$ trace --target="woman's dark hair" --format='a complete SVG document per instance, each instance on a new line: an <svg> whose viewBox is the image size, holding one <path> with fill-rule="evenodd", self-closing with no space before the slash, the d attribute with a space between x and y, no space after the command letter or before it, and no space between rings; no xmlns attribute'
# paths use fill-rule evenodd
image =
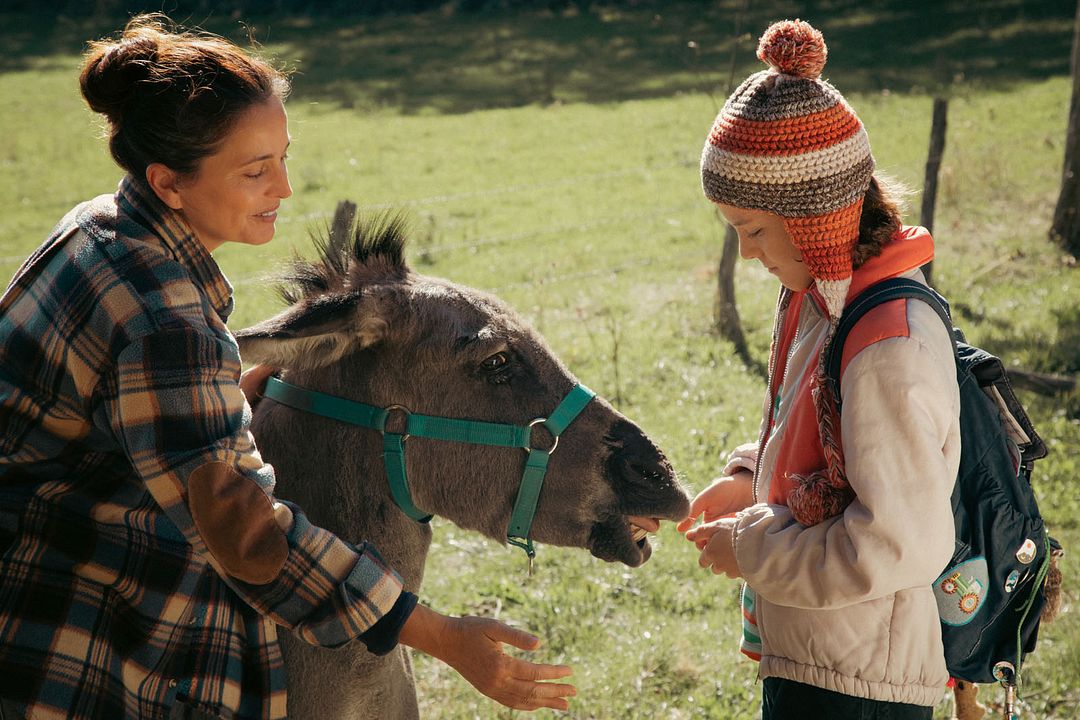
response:
<svg viewBox="0 0 1080 720"><path fill-rule="evenodd" d="M897 182L873 176L865 194L860 220L858 241L853 251L853 266L857 268L870 259L880 254L884 246L900 228L902 223L901 203L899 198L905 191Z"/></svg>
<svg viewBox="0 0 1080 720"><path fill-rule="evenodd" d="M236 121L247 109L275 97L284 101L290 87L287 78L282 72L223 38L205 33L173 29L164 15L137 15L127 24L119 40L92 41L80 75L81 92L91 108L108 119L110 152L119 165L138 179L143 179L150 163L161 163L182 175L195 173L202 159L213 153Z"/></svg>

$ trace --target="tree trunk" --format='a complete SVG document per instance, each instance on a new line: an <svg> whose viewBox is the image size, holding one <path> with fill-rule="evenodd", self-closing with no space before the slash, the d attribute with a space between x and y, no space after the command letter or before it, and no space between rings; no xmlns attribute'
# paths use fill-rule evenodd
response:
<svg viewBox="0 0 1080 720"><path fill-rule="evenodd" d="M947 114L948 100L940 98L934 98L930 145L926 166L920 218L920 224L932 233L936 201L936 197L939 172L944 150L947 125ZM931 282L933 264L932 260L922 267L927 281Z"/></svg>
<svg viewBox="0 0 1080 720"><path fill-rule="evenodd" d="M1065 148L1064 165L1061 189L1049 234L1052 240L1060 245L1075 258L1080 258L1080 151L1078 147L1080 128L1080 0L1078 0L1071 60L1071 68L1073 84Z"/></svg>

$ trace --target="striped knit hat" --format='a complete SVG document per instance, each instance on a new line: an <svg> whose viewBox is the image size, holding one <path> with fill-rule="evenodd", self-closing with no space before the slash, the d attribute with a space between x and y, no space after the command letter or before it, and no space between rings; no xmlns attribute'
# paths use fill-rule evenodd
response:
<svg viewBox="0 0 1080 720"><path fill-rule="evenodd" d="M834 87L820 77L828 53L822 34L806 22L786 20L772 24L760 39L756 56L771 67L748 77L728 99L712 127L701 157L702 182L705 195L712 201L741 208L767 211L782 217L794 246L799 250L835 321L843 310L852 274L852 254L858 238L863 197L869 186L874 167L867 134L854 111Z"/></svg>

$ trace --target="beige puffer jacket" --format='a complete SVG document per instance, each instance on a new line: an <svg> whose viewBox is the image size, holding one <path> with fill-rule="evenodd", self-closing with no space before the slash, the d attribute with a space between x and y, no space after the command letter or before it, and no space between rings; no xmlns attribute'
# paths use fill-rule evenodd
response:
<svg viewBox="0 0 1080 720"><path fill-rule="evenodd" d="M857 497L843 513L815 526L801 527L785 506L760 502L739 513L733 541L740 572L756 596L755 612L762 648L759 675L782 677L859 697L929 706L941 700L947 680L937 609L931 585L954 552L954 530L950 499L960 455L959 401L950 336L934 310L921 301L909 300L906 307L907 334L872 342L849 360L841 382L843 404L841 431L848 478ZM803 378L810 363L815 363L829 324L816 303L804 301L785 377ZM759 457L757 499L767 498L771 480L784 470L777 467L778 448L789 442L821 442L818 437L787 437L783 414L795 393L808 392L808 387L783 388L773 429ZM890 274L924 280L918 268L900 268Z"/></svg>

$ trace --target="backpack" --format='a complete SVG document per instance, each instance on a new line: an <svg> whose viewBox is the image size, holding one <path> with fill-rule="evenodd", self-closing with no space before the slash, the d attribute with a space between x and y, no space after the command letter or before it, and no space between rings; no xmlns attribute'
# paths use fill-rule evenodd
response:
<svg viewBox="0 0 1080 720"><path fill-rule="evenodd" d="M961 457L952 502L956 533L955 555L932 586L938 606L948 671L953 677L980 684L997 680L1007 685L1018 684L1023 657L1035 648L1051 554L1061 548L1047 533L1030 482L1034 462L1046 456L1047 449L1012 390L1003 365L999 358L967 343L962 332L953 327L946 300L923 284L899 277L877 283L861 293L845 309L826 357L826 382L840 408L840 372L844 340L859 319L876 305L904 297L924 301L937 312L953 337L960 398Z"/></svg>

